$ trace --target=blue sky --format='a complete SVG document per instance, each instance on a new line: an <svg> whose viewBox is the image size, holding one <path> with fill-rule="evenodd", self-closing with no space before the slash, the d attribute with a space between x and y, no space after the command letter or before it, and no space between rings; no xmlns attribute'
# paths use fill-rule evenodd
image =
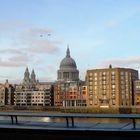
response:
<svg viewBox="0 0 140 140"><path fill-rule="evenodd" d="M80 73L80 78L84 80L85 74L87 69L103 68L107 68L111 63L113 67L121 67L132 68L140 71L140 0L0 0L0 82L4 82L7 78L11 82L22 82L25 69L28 65L30 71L34 69L38 79L41 81L54 81L57 77L57 70L61 61L65 56L67 44L69 44L71 55L75 60Z"/></svg>

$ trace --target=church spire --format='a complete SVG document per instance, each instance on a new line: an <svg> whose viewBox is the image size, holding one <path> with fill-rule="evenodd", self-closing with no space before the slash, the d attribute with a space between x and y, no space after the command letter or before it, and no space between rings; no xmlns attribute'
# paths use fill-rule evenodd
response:
<svg viewBox="0 0 140 140"><path fill-rule="evenodd" d="M36 76L33 68L31 75L31 82L35 83L36 81Z"/></svg>
<svg viewBox="0 0 140 140"><path fill-rule="evenodd" d="M27 66L26 69L24 73L23 85L27 88L31 87L30 86L30 74Z"/></svg>
<svg viewBox="0 0 140 140"><path fill-rule="evenodd" d="M70 54L69 45L67 45L66 57L70 57Z"/></svg>
<svg viewBox="0 0 140 140"><path fill-rule="evenodd" d="M24 79L27 79L25 78L29 79L30 74L27 66L24 74Z"/></svg>

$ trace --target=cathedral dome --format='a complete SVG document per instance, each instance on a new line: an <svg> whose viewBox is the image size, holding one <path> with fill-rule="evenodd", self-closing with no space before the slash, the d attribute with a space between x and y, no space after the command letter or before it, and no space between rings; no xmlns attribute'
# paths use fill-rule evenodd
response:
<svg viewBox="0 0 140 140"><path fill-rule="evenodd" d="M60 64L60 69L68 69L66 68L72 69L76 69L77 68L75 60L72 58L71 59L69 48L67 48L66 57L62 59L61 63Z"/></svg>
<svg viewBox="0 0 140 140"><path fill-rule="evenodd" d="M60 68L57 72L57 80L60 81L75 81L79 80L79 70L77 70L77 68L75 60L72 58L71 59L70 53L69 46L67 49L65 58L63 58L60 64Z"/></svg>

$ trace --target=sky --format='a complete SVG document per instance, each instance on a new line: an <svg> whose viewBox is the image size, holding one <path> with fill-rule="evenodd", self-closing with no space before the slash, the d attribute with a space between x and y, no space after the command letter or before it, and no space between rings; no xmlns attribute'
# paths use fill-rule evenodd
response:
<svg viewBox="0 0 140 140"><path fill-rule="evenodd" d="M10 83L21 83L23 79L26 67L28 67L30 72L34 69L36 76L39 81L53 81L57 80L57 73L61 60L65 57L67 45L69 45L71 57L75 60L80 73L80 79L84 80L87 69L108 68L109 64L112 64L112 67L117 67L132 68L140 71L140 0L0 0L0 82L4 83L7 78Z"/></svg>

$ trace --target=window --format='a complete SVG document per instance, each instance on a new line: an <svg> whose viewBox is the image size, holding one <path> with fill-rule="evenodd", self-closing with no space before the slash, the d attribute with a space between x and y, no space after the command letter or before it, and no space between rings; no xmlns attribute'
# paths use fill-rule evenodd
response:
<svg viewBox="0 0 140 140"><path fill-rule="evenodd" d="M63 75L64 78L69 78L69 72L64 72Z"/></svg>
<svg viewBox="0 0 140 140"><path fill-rule="evenodd" d="M88 94L93 95L93 93L91 92Z"/></svg>
<svg viewBox="0 0 140 140"><path fill-rule="evenodd" d="M91 98L94 96L92 94L88 96Z"/></svg>
<svg viewBox="0 0 140 140"><path fill-rule="evenodd" d="M90 76L94 75L90 72L89 76Z"/></svg>
<svg viewBox="0 0 140 140"><path fill-rule="evenodd" d="M89 89L92 90L92 86L89 86Z"/></svg>
<svg viewBox="0 0 140 140"><path fill-rule="evenodd" d="M116 101L115 103L115 100L112 100L112 105L115 105Z"/></svg>
<svg viewBox="0 0 140 140"><path fill-rule="evenodd" d="M111 79L114 80L115 80L115 76L112 76Z"/></svg>
<svg viewBox="0 0 140 140"><path fill-rule="evenodd" d="M96 100L98 98L96 94L95 97Z"/></svg>
<svg viewBox="0 0 140 140"><path fill-rule="evenodd" d="M92 81L94 79L91 77L89 77L89 80Z"/></svg>
<svg viewBox="0 0 140 140"><path fill-rule="evenodd" d="M97 88L97 86L94 86L95 91Z"/></svg>
<svg viewBox="0 0 140 140"><path fill-rule="evenodd" d="M106 89L106 86L103 86L103 89Z"/></svg>
<svg viewBox="0 0 140 140"><path fill-rule="evenodd" d="M115 72L113 71L110 73L113 75L115 75Z"/></svg>
<svg viewBox="0 0 140 140"><path fill-rule="evenodd" d="M124 81L121 81L121 84L124 84Z"/></svg>
<svg viewBox="0 0 140 140"><path fill-rule="evenodd" d="M93 84L90 80L89 85L91 86Z"/></svg>
<svg viewBox="0 0 140 140"><path fill-rule="evenodd" d="M140 85L136 85L136 89L140 89Z"/></svg>
<svg viewBox="0 0 140 140"><path fill-rule="evenodd" d="M106 77L103 77L103 80L106 80Z"/></svg>
<svg viewBox="0 0 140 140"><path fill-rule="evenodd" d="M112 92L112 97L115 98L115 94L113 93Z"/></svg>
<svg viewBox="0 0 140 140"><path fill-rule="evenodd" d="M124 75L124 72L121 72L120 75Z"/></svg>
<svg viewBox="0 0 140 140"><path fill-rule="evenodd" d="M112 80L111 83L114 84L115 84L115 80Z"/></svg>
<svg viewBox="0 0 140 140"><path fill-rule="evenodd" d="M97 77L95 77L94 80L97 81Z"/></svg>
<svg viewBox="0 0 140 140"><path fill-rule="evenodd" d="M112 85L112 89L116 88L115 87L115 85Z"/></svg>
<svg viewBox="0 0 140 140"><path fill-rule="evenodd" d="M124 80L124 76L121 76L121 80Z"/></svg>
<svg viewBox="0 0 140 140"><path fill-rule="evenodd" d="M91 101L90 99L89 104L92 105L93 103L92 99Z"/></svg>
<svg viewBox="0 0 140 140"><path fill-rule="evenodd" d="M97 82L94 82L94 85L97 85Z"/></svg>
<svg viewBox="0 0 140 140"><path fill-rule="evenodd" d="M126 88L123 86L121 86L121 89L124 90Z"/></svg>
<svg viewBox="0 0 140 140"><path fill-rule="evenodd" d="M128 72L125 72L125 76L128 76Z"/></svg>
<svg viewBox="0 0 140 140"><path fill-rule="evenodd" d="M103 75L106 75L106 72L103 72Z"/></svg>
<svg viewBox="0 0 140 140"><path fill-rule="evenodd" d="M76 77L76 73L74 72L72 72L72 78L75 78ZM69 77L68 76L68 78L69 78Z"/></svg>
<svg viewBox="0 0 140 140"><path fill-rule="evenodd" d="M94 73L94 76L97 76L97 73Z"/></svg>

